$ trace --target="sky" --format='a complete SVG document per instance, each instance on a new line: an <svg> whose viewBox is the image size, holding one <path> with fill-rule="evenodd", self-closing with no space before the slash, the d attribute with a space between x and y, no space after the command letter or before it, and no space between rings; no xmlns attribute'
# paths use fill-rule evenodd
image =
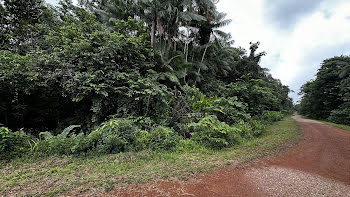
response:
<svg viewBox="0 0 350 197"><path fill-rule="evenodd" d="M315 75L323 60L331 57L343 55L350 55L350 0L243 0L220 0L217 4L219 11L227 13L227 18L232 20L231 24L223 28L226 32L230 32L235 42L234 46L241 46L247 49L249 48L249 42L261 41L260 50L268 53L261 62L262 67L268 68L273 77L281 80L284 85L287 85L295 92L290 94L295 103L301 97L297 95L301 86L307 81L314 79Z"/></svg>
<svg viewBox="0 0 350 197"><path fill-rule="evenodd" d="M243 0L219 0L217 6L219 11L227 13L227 19L232 19L232 23L222 29L230 33L235 41L234 46L249 49L249 43L259 41L261 44L258 50L267 52L266 56L262 58L261 64L263 68L268 68L273 77L281 80L284 85L288 85L293 92L290 95L296 103L300 98L298 93L302 85L306 82L314 78L320 65L324 59L342 55L350 55L350 0ZM59 0L47 0L47 2L54 3Z"/></svg>

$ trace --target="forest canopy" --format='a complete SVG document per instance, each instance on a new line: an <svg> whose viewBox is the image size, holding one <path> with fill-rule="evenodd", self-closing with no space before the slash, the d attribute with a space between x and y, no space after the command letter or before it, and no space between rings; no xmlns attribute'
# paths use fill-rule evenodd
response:
<svg viewBox="0 0 350 197"><path fill-rule="evenodd" d="M124 151L136 151L144 149L168 150L185 143L195 143L214 149L232 146L243 140L258 136L262 133L264 125L280 119L293 108L292 100L288 96L290 89L278 80L273 78L267 69L262 68L259 63L265 52L257 53L260 42L252 43L248 52L242 48L232 47L233 41L230 35L220 29L231 21L225 18L226 14L219 12L213 0L83 0L78 7L68 0L62 2L56 7L46 4L41 0L2 0L0 4L0 127L0 147L2 154L17 155L29 150L46 154L77 154L89 152L112 153ZM29 148L28 139L37 139L35 148ZM337 110L339 106L331 106Z"/></svg>

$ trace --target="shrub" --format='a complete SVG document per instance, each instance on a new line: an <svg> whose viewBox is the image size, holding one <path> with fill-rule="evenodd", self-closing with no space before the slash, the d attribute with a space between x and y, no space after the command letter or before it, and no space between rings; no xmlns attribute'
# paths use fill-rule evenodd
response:
<svg viewBox="0 0 350 197"><path fill-rule="evenodd" d="M293 114L293 110L291 109L287 110L281 110L281 113L285 116L289 116Z"/></svg>
<svg viewBox="0 0 350 197"><path fill-rule="evenodd" d="M220 121L223 121L229 124L234 124L240 122L240 120L242 120L246 121L250 119L250 115L246 112L246 104L239 101L237 97L230 97L226 98L222 97L223 98L218 99L213 102L213 105L222 107L221 113L217 113L217 115Z"/></svg>
<svg viewBox="0 0 350 197"><path fill-rule="evenodd" d="M273 122L282 120L284 116L283 113L275 111L265 111L260 118L262 121L266 121L267 123L271 123Z"/></svg>
<svg viewBox="0 0 350 197"><path fill-rule="evenodd" d="M168 128L160 126L148 132L139 128L136 124L135 120L119 118L121 119L113 119L106 122L101 126L86 136L82 133L78 134L70 134L68 133L78 126L74 125L67 128L60 134L56 136L53 135L49 132L45 132L40 134L45 140L40 139L34 142L30 149L34 152L42 154L51 155L55 154L60 155L82 154L89 152L103 154L111 154L130 151L139 151L144 149L161 150L171 150L177 145L181 138L172 130Z"/></svg>
<svg viewBox="0 0 350 197"><path fill-rule="evenodd" d="M193 131L193 140L209 148L216 149L220 149L231 146L240 142L241 138L240 134L241 130L236 127L232 127L223 122L219 121L216 116L206 116L197 123L192 123L188 125Z"/></svg>
<svg viewBox="0 0 350 197"><path fill-rule="evenodd" d="M149 139L150 147L153 150L173 150L173 149L179 142L181 138L171 129L164 127L160 126L150 131Z"/></svg>
<svg viewBox="0 0 350 197"><path fill-rule="evenodd" d="M192 106L191 107L193 112L207 114L217 112L221 112L223 108L221 106L216 105L213 103L221 98L213 97L208 97L204 94L197 88L192 88L188 86L184 86L184 90L187 98L187 103Z"/></svg>
<svg viewBox="0 0 350 197"><path fill-rule="evenodd" d="M263 125L263 122L257 120L253 120L248 123L251 125L252 129L252 135L255 137L257 137L261 135L266 127L264 123Z"/></svg>
<svg viewBox="0 0 350 197"><path fill-rule="evenodd" d="M192 88L186 87L185 89L188 97L188 101L192 106L192 110L195 112L204 114L209 115L213 115L217 116L219 120L225 122L229 124L234 124L242 120L248 120L252 117L245 111L247 107L245 103L240 102L236 96L228 97L208 97L201 92L196 88Z"/></svg>
<svg viewBox="0 0 350 197"><path fill-rule="evenodd" d="M136 151L140 151L146 149L148 149L150 144L150 137L151 137L150 133L144 130L142 130L137 134L134 144L134 150Z"/></svg>
<svg viewBox="0 0 350 197"><path fill-rule="evenodd" d="M51 134L53 133L47 132L43 132L39 134L45 139L41 141L39 141L38 145L37 150L41 153L52 155L69 155L75 152L75 147L83 141L85 137L83 133L77 135L73 133L69 134L76 128L81 127L78 125L72 125L64 129L62 133L55 136Z"/></svg>
<svg viewBox="0 0 350 197"><path fill-rule="evenodd" d="M92 132L86 137L85 141L82 145L82 150L95 150L100 153L117 153L127 151L131 151L136 143L137 136L139 136L141 131L134 121L129 119L124 119L114 119L104 123L101 127Z"/></svg>
<svg viewBox="0 0 350 197"><path fill-rule="evenodd" d="M18 157L22 155L29 150L29 143L28 143L30 139L31 138L22 131L13 132L9 129L5 127L0 127L0 159L7 159L15 157Z"/></svg>
<svg viewBox="0 0 350 197"><path fill-rule="evenodd" d="M253 136L253 132L254 132L253 128L250 123L245 122L242 120L237 124L233 126L237 127L240 135L241 136L244 138L252 138Z"/></svg>
<svg viewBox="0 0 350 197"><path fill-rule="evenodd" d="M344 108L333 110L330 115L328 119L330 121L334 122L334 123L350 125L350 107L346 108L345 106Z"/></svg>

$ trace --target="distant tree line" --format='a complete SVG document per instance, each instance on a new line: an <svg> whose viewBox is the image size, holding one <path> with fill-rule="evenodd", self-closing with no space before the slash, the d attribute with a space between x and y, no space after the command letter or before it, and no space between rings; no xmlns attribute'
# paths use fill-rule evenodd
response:
<svg viewBox="0 0 350 197"><path fill-rule="evenodd" d="M350 56L339 56L324 60L316 75L316 79L308 82L302 86L300 94L303 96L299 106L297 106L301 114L305 115L311 118L327 120L337 123L350 125Z"/></svg>

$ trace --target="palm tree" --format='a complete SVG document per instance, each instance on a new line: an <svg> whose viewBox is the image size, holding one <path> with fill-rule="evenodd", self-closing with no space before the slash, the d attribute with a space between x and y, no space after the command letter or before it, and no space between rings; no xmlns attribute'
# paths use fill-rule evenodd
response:
<svg viewBox="0 0 350 197"><path fill-rule="evenodd" d="M148 19L149 23L151 26L151 41L154 47L157 40L163 40L167 42L168 50L174 49L173 44L179 35L179 27L184 26L188 26L191 22L196 23L207 20L204 17L196 13L191 9L193 2L190 0L143 0L140 7L142 7L144 11L144 18Z"/></svg>
<svg viewBox="0 0 350 197"><path fill-rule="evenodd" d="M127 21L129 17L135 18L137 15L136 11L137 9L137 1L135 0L80 0L80 3L91 9L97 16L100 21L101 22L105 24L112 30L117 20L122 20Z"/></svg>
<svg viewBox="0 0 350 197"><path fill-rule="evenodd" d="M198 14L192 9L194 2L193 0L91 0L89 4L99 17L101 21L112 26L113 26L117 19L127 20L128 17L131 17L144 20L150 28L150 33L152 46L156 47L156 43L162 40L167 41L168 50L175 49L173 46L179 34L179 27L183 26L187 26L191 23L195 23L206 21L205 17Z"/></svg>
<svg viewBox="0 0 350 197"><path fill-rule="evenodd" d="M144 20L148 26L151 39L151 43L157 55L159 67L158 70L163 73L162 78L167 78L174 82L181 81L177 79L182 79L185 84L187 76L189 80L196 82L202 80L201 71L205 71L211 68L211 70L219 70L224 75L230 67L229 63L232 59L223 57L223 55L232 52L229 46L232 42L229 35L217 29L228 24L231 20L225 20L226 15L217 11L215 6L215 2L211 0L96 0L100 2L95 7L95 11L105 23L113 26L117 19L125 20L130 16L134 18ZM180 27L185 28L189 33L185 36L180 33ZM206 57L209 50L211 55ZM189 53L193 57L189 60ZM195 39L191 38L193 35ZM181 50L182 52L175 50Z"/></svg>

